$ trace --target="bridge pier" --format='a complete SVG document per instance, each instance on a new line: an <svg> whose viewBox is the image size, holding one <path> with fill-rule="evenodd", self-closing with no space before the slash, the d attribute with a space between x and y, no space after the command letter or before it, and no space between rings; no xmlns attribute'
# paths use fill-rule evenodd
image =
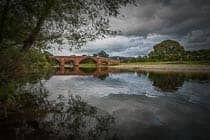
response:
<svg viewBox="0 0 210 140"><path fill-rule="evenodd" d="M79 65L79 60L77 59L76 58L73 65L76 67L80 66Z"/></svg>
<svg viewBox="0 0 210 140"><path fill-rule="evenodd" d="M64 58L60 58L59 62L60 64L59 65L60 67L64 67L65 65L65 59Z"/></svg>
<svg viewBox="0 0 210 140"><path fill-rule="evenodd" d="M99 58L97 58L96 66L99 67L101 64L101 59Z"/></svg>

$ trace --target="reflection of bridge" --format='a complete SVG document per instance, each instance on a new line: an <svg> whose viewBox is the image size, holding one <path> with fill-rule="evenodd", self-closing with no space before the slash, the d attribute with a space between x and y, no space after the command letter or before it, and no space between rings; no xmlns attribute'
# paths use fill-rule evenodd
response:
<svg viewBox="0 0 210 140"><path fill-rule="evenodd" d="M96 63L98 65L116 65L120 63L120 61L118 60L113 60L108 58L100 57L87 56L83 55L85 56L54 56L53 58L59 62L60 67L64 67L65 63L70 62L72 62L74 66L79 66L80 63L85 60L90 59Z"/></svg>
<svg viewBox="0 0 210 140"><path fill-rule="evenodd" d="M60 67L55 74L56 75L82 75L80 76L92 75L98 77L104 75L108 75L110 73L119 73L125 71L125 70L116 69L108 67L99 67L91 68L91 69L87 71L86 67L85 69L80 68L75 66L75 67L70 68Z"/></svg>
<svg viewBox="0 0 210 140"><path fill-rule="evenodd" d="M59 70L54 74L57 75L84 75L82 76L88 75L92 75L96 76L105 75L109 73L110 71L111 70L107 67L97 67L93 68L89 71L88 72L84 70L81 70L83 69L76 66L74 67L71 68L73 69L69 69L68 67L68 69L64 67L60 67Z"/></svg>

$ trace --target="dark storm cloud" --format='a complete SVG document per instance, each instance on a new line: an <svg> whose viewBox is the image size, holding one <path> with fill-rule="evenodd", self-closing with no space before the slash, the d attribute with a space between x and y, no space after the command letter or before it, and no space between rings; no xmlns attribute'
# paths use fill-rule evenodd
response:
<svg viewBox="0 0 210 140"><path fill-rule="evenodd" d="M187 50L210 49L210 0L137 0L137 6L130 5L125 8L121 8L121 16L117 18L111 18L111 28L117 30L121 30L121 34L115 38L108 38L104 40L97 40L89 43L80 50L77 50L69 52L66 48L63 52L56 51L55 54L63 54L67 55L74 54L78 55L85 54L92 54L104 50L112 56L134 56L145 55L149 53L152 49L154 45L162 41L167 39L171 39L179 41Z"/></svg>
<svg viewBox="0 0 210 140"><path fill-rule="evenodd" d="M191 50L206 49L210 49L210 33L209 35L210 31L208 30L193 30L184 37L182 37L182 42L184 42L184 43L187 47L187 49Z"/></svg>
<svg viewBox="0 0 210 140"><path fill-rule="evenodd" d="M143 56L149 53L152 49L154 44L156 44L160 42L160 40L169 39L171 39L171 37L167 36L152 34L150 36L149 34L146 38L141 36L119 36L107 38L103 40L98 40L91 42L87 43L87 45L85 46L83 46L83 48L79 50L73 50L70 52L67 45L63 45L62 48L63 48L62 51L51 50L50 52L54 54L55 55L84 55L82 54L91 55L99 52L102 50L106 51L110 56L117 56L132 57Z"/></svg>
<svg viewBox="0 0 210 140"><path fill-rule="evenodd" d="M122 8L121 13L123 16L111 20L112 28L117 30L121 30L121 35L127 36L134 35L139 36L143 36L147 37L150 34L154 34L165 35L170 36L183 44L186 49L210 49L210 40L209 42L210 34L210 0L138 0L138 6L131 5L125 8Z"/></svg>
<svg viewBox="0 0 210 140"><path fill-rule="evenodd" d="M208 0L151 0L140 0L137 7L133 6L129 6L121 10L121 13L125 16L120 18L112 20L112 24L114 29L118 29L122 31L122 34L127 35L146 35L150 33L165 34L170 35L185 35L194 30L205 30L210 28L210 1Z"/></svg>

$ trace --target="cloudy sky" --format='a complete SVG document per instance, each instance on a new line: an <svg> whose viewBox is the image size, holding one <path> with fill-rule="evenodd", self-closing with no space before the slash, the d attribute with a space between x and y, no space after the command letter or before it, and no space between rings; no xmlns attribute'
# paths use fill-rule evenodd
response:
<svg viewBox="0 0 210 140"><path fill-rule="evenodd" d="M63 45L61 50L50 50L55 55L79 55L83 54L90 55L99 51L104 50L111 56L142 56L148 54L152 49L153 45L162 41L166 39L173 39L179 41L187 50L210 49L210 0L137 0L137 6L130 5L121 9L121 15L117 18L111 18L111 28L116 30L120 30L121 34L114 37L109 37L105 39L101 40L97 40L88 43L79 50L74 50L70 51L67 45Z"/></svg>

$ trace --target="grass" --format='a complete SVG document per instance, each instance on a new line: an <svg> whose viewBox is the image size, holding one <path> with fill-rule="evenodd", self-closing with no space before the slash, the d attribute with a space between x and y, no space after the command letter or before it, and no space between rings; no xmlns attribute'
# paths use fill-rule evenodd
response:
<svg viewBox="0 0 210 140"><path fill-rule="evenodd" d="M210 62L208 61L158 61L156 62L135 62L121 63L124 64L138 64L151 65L155 65L170 64L180 64L195 65L210 65Z"/></svg>
<svg viewBox="0 0 210 140"><path fill-rule="evenodd" d="M121 63L123 66L123 64L126 65L139 65L137 64L142 65L168 65L166 64L170 65L168 64L173 65L174 63L174 65L178 64L191 65L210 65L210 61L158 61L154 62L155 61L151 62L135 62ZM78 66L81 68L95 68L97 65L94 63L83 63ZM74 66L72 65L66 64L65 67L66 68L70 68ZM60 66L58 65L54 66L54 67L58 68Z"/></svg>
<svg viewBox="0 0 210 140"><path fill-rule="evenodd" d="M79 67L82 68L91 68L96 67L96 64L89 63L91 64L88 63L86 64L80 64Z"/></svg>

